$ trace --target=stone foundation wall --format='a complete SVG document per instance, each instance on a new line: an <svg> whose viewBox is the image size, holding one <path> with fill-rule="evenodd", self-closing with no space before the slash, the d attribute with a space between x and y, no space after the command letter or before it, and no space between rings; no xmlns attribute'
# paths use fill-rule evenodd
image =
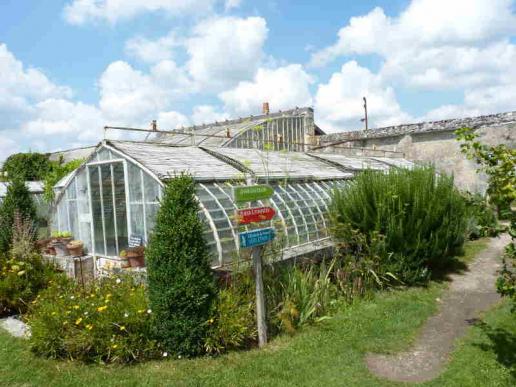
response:
<svg viewBox="0 0 516 387"><path fill-rule="evenodd" d="M516 112L510 112L486 116L395 126L384 128L372 129L367 132L363 131L345 132L320 136L320 145L325 145L346 141L338 145L317 149L320 152L347 152L341 147L364 148L401 152L406 159L423 164L432 163L441 171L455 176L456 185L462 189L472 191L484 192L486 187L486 177L477 174L475 163L465 158L460 151L459 142L455 139L454 130L464 127L469 127L477 130L480 135L480 141L490 145L505 144L511 148L516 148ZM384 156L389 157L388 153Z"/></svg>

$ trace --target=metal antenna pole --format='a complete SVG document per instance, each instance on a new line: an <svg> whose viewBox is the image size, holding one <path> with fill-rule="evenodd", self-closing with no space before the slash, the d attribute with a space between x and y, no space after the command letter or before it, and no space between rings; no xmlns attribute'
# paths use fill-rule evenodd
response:
<svg viewBox="0 0 516 387"><path fill-rule="evenodd" d="M366 97L363 97L364 105L364 113L365 113L364 117L361 121L365 122L365 131L369 130L368 129L368 116L367 105L367 101Z"/></svg>

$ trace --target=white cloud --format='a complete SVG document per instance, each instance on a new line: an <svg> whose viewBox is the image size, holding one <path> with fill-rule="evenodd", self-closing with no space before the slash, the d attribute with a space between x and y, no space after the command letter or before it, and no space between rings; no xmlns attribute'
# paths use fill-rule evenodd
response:
<svg viewBox="0 0 516 387"><path fill-rule="evenodd" d="M0 167L5 159L10 155L19 151L19 144L12 138L16 135L13 133L8 133L0 130Z"/></svg>
<svg viewBox="0 0 516 387"><path fill-rule="evenodd" d="M15 152L29 149L49 151L62 146L67 146L71 142L80 142L90 144L101 138L102 126L101 113L96 107L78 102L72 102L70 98L72 93L70 88L58 85L53 82L40 70L24 66L4 45L0 45L0 114L2 118L0 125L0 160ZM50 137L53 141L47 141Z"/></svg>
<svg viewBox="0 0 516 387"><path fill-rule="evenodd" d="M219 122L231 118L227 112L223 112L217 111L215 107L211 105L198 105L193 108L193 112L191 117L193 124L198 125L198 124L211 123L217 121Z"/></svg>
<svg viewBox="0 0 516 387"><path fill-rule="evenodd" d="M99 81L100 93L100 100L99 105L107 120L118 125L126 125L147 124L150 120L155 119L159 112L169 110L173 101L189 92L188 81L181 70L173 61L167 60L160 62L153 66L148 75L137 70L126 62L118 61L111 63L102 74Z"/></svg>
<svg viewBox="0 0 516 387"><path fill-rule="evenodd" d="M21 128L26 135L31 138L36 138L40 137L44 139L51 137L59 140L62 144L63 140L74 141L78 140L87 143L94 143L102 137L103 119L101 112L95 107L81 102L72 102L68 100L58 99L47 99L36 104L34 118L23 124Z"/></svg>
<svg viewBox="0 0 516 387"><path fill-rule="evenodd" d="M183 126L190 126L190 120L186 116L181 113L174 111L169 111L167 112L160 112L157 119L158 128L162 130L169 130L176 129Z"/></svg>
<svg viewBox="0 0 516 387"><path fill-rule="evenodd" d="M151 63L155 63L164 60L171 59L173 56L173 49L181 45L181 43L173 31L166 35L155 40L150 40L140 36L132 38L125 43L125 50L128 55L136 58L144 62Z"/></svg>
<svg viewBox="0 0 516 387"><path fill-rule="evenodd" d="M192 36L186 42L186 48L190 58L186 66L190 75L202 91L216 91L225 89L234 85L242 80L251 79L260 65L264 56L263 47L268 31L265 19L258 17L239 18L233 17L216 17L202 21L194 27Z"/></svg>
<svg viewBox="0 0 516 387"><path fill-rule="evenodd" d="M379 54L388 59L391 55L397 55L402 52L445 45L450 46L459 46L471 43L486 42L516 31L516 18L512 11L512 0L412 0L407 9L395 18L388 17L381 8L377 7L365 16L351 17L349 24L339 30L337 43L312 54L311 64L317 66L324 65L340 56L352 54Z"/></svg>
<svg viewBox="0 0 516 387"><path fill-rule="evenodd" d="M363 102L362 97L366 95L368 104L369 122L370 127L390 125L403 122L409 119L408 115L402 111L396 99L394 90L390 87L386 87L379 76L374 74L366 68L359 66L354 60L344 64L339 72L334 73L326 84L320 84L315 97L315 109L317 122L322 129L328 132L340 131L344 129L359 129L364 126L360 121L364 116Z"/></svg>
<svg viewBox="0 0 516 387"><path fill-rule="evenodd" d="M225 0L225 8L226 10L230 10L234 8L238 8L241 4L242 0Z"/></svg>
<svg viewBox="0 0 516 387"><path fill-rule="evenodd" d="M63 13L66 21L71 24L81 25L91 21L102 20L114 23L124 19L130 19L140 14L152 12L162 12L168 15L175 16L194 14L204 14L211 11L218 0L74 0L65 5Z"/></svg>
<svg viewBox="0 0 516 387"><path fill-rule="evenodd" d="M462 115L515 109L513 94L515 76L516 47L508 38L516 33L516 16L513 12L513 0L412 0L407 8L396 17L387 17L381 8L375 8L366 15L351 18L348 24L339 30L337 41L332 45L312 54L310 65L321 66L340 57L352 55L379 55L383 62L377 75L379 82L385 85L407 87L413 90L445 90L464 91L464 103L456 105L445 105L428 113L425 117L439 118L453 114Z"/></svg>
<svg viewBox="0 0 516 387"><path fill-rule="evenodd" d="M309 86L313 81L312 77L305 72L301 65L297 64L293 64L273 69L259 68L253 80L254 81L242 81L233 89L220 93L219 97L224 103L226 110L233 114L260 114L262 103L268 101L270 104L271 111L287 109L297 106L310 106L312 102Z"/></svg>
<svg viewBox="0 0 516 387"><path fill-rule="evenodd" d="M0 44L0 111L2 115L6 114L10 114L14 112L29 111L32 103L48 98L59 97L67 97L71 95L71 91L69 88L57 85L50 80L39 70L31 67L27 68L10 52L5 44Z"/></svg>

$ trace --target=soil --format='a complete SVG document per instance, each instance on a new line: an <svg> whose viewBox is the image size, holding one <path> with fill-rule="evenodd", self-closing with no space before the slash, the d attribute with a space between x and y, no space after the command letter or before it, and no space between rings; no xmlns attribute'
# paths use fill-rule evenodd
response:
<svg viewBox="0 0 516 387"><path fill-rule="evenodd" d="M439 304L439 311L425 323L413 346L409 351L393 355L367 354L365 361L370 371L379 377L394 381L407 382L424 382L436 378L441 372L446 364L453 349L455 339L463 336L468 327L478 321L480 313L488 309L500 299L495 286L498 271L501 266L501 258L504 247L509 241L509 237L505 235L499 238L491 239L488 247L479 254L466 272L450 276L450 285L441 299L438 299Z"/></svg>

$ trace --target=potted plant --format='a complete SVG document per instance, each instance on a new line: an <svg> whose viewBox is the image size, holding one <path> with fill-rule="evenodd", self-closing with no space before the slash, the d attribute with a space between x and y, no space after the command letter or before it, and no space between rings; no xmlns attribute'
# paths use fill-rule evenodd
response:
<svg viewBox="0 0 516 387"><path fill-rule="evenodd" d="M143 267L145 266L144 255L144 246L136 246L138 247L133 247L126 250L128 260L131 267Z"/></svg>
<svg viewBox="0 0 516 387"><path fill-rule="evenodd" d="M128 260L128 255L126 250L122 250L120 253L121 263L121 268L126 268L130 267L130 264Z"/></svg>
<svg viewBox="0 0 516 387"><path fill-rule="evenodd" d="M72 241L72 234L66 231L64 232L52 232L52 239L51 246L55 251L57 256L65 256L69 255L69 250L68 252L67 244Z"/></svg>
<svg viewBox="0 0 516 387"><path fill-rule="evenodd" d="M84 244L82 241L78 240L71 240L66 246L70 255L73 256L82 256L83 254L83 250Z"/></svg>

